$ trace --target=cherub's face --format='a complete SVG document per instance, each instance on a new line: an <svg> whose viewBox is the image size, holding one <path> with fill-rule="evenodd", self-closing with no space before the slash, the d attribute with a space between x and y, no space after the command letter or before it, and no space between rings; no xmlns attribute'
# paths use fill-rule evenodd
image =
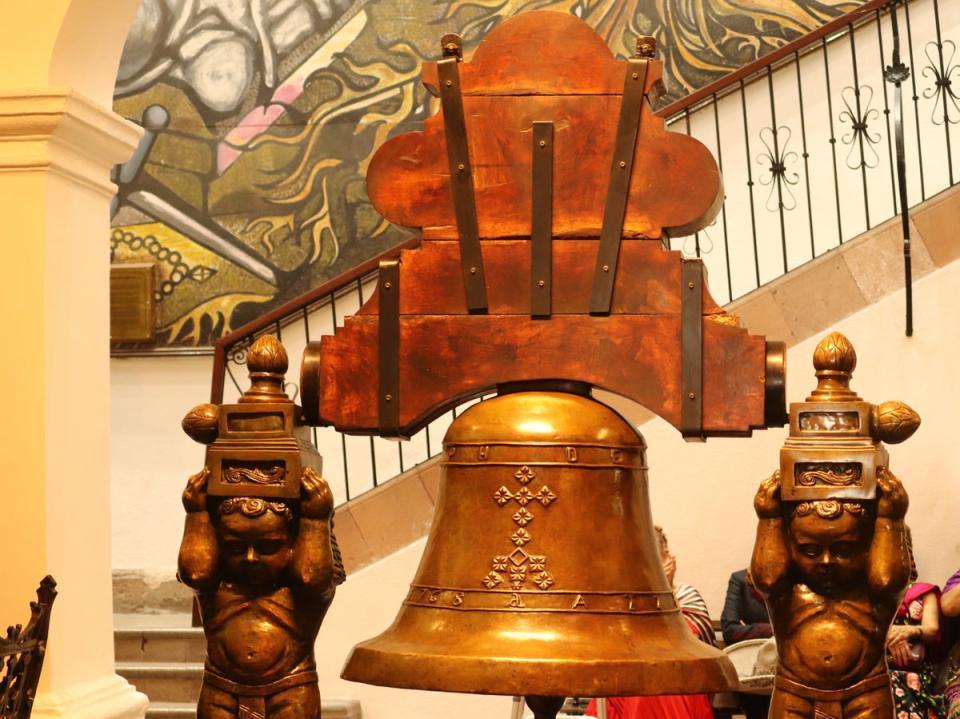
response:
<svg viewBox="0 0 960 719"><path fill-rule="evenodd" d="M288 521L270 510L259 516L249 517L237 511L220 517L218 525L222 563L229 580L243 584L262 585L278 583L291 561L294 541Z"/></svg>
<svg viewBox="0 0 960 719"><path fill-rule="evenodd" d="M865 573L867 552L865 523L868 519L845 511L833 519L822 518L815 512L802 516L794 516L790 526L790 548L793 563L804 582L818 593L829 592L847 584L861 581Z"/></svg>

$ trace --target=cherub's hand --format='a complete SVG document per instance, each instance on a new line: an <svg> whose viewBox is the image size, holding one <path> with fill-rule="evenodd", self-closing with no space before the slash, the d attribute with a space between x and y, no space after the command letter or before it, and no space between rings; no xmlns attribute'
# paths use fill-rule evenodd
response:
<svg viewBox="0 0 960 719"><path fill-rule="evenodd" d="M207 507L207 498L206 487L209 476L209 469L205 466L200 472L190 477L182 496L183 506L188 513L192 513L205 511Z"/></svg>
<svg viewBox="0 0 960 719"><path fill-rule="evenodd" d="M895 520L901 519L905 516L909 502L908 497L901 482L885 466L877 469L878 497L879 497L877 511L879 517Z"/></svg>
<svg viewBox="0 0 960 719"><path fill-rule="evenodd" d="M311 468L304 468L301 479L301 517L315 519L328 519L332 516L334 508L334 498L327 482L319 476L316 471Z"/></svg>
<svg viewBox="0 0 960 719"><path fill-rule="evenodd" d="M781 477L780 472L778 469L768 478L761 483L759 488L755 497L754 505L757 516L761 519L773 519L780 518L781 514Z"/></svg>

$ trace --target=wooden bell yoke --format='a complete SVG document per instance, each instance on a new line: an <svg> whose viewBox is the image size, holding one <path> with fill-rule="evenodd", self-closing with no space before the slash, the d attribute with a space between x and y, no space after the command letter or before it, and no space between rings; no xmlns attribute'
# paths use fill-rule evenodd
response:
<svg viewBox="0 0 960 719"><path fill-rule="evenodd" d="M636 56L619 62L592 28L572 15L541 11L513 16L490 33L469 62L463 62L459 36L443 37L441 61L424 64L423 81L441 100L441 112L427 119L424 130L395 137L380 148L370 164L367 189L375 206L390 222L422 229L422 244L381 265L377 291L339 333L307 346L301 384L306 421L349 432L408 437L450 407L507 383L558 380L581 382L625 396L655 412L691 438L749 434L752 429L784 424L784 346L747 333L709 297L702 262L663 247L667 237L694 233L711 223L723 201L722 177L709 150L693 138L667 131L647 100L661 89L662 69L652 39L640 38Z"/></svg>

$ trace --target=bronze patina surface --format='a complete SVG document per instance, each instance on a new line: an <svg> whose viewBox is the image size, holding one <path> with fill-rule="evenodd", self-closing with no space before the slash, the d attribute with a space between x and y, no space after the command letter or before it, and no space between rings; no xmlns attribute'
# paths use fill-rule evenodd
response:
<svg viewBox="0 0 960 719"><path fill-rule="evenodd" d="M586 396L571 393L569 382L562 391L527 391L505 394L472 406L452 424L444 440L443 473L433 526L417 574L395 622L385 633L354 648L344 670L343 678L388 686L435 690L548 697L711 692L736 684L734 669L720 652L696 640L681 616L657 555L649 504L644 441L631 425L606 406Z"/></svg>
<svg viewBox="0 0 960 719"><path fill-rule="evenodd" d="M207 644L207 658L197 713L198 719L320 719L320 700L314 655L315 637L344 573L333 533L333 495L318 473L319 455L297 441L299 409L281 390L287 355L275 337L263 337L253 344L248 359L253 385L236 406L200 405L185 417L184 430L197 440L210 445L205 468L189 480L182 499L187 514L179 558L179 579L197 592ZM230 491L215 495L209 487L218 470L221 482ZM289 496L291 466L295 466L295 496ZM221 442L225 429L233 443Z"/></svg>
<svg viewBox="0 0 960 719"><path fill-rule="evenodd" d="M790 435L781 452L781 468L761 484L754 503L759 522L751 569L755 586L766 595L780 656L770 714L770 718L838 719L894 716L885 650L886 634L909 578L910 566L904 520L909 500L901 483L888 469L888 455L881 443L906 440L919 425L919 416L902 402L886 402L876 407L862 400L848 385L857 360L853 347L844 335L832 333L819 344L813 357L819 386L804 402L790 405Z"/></svg>

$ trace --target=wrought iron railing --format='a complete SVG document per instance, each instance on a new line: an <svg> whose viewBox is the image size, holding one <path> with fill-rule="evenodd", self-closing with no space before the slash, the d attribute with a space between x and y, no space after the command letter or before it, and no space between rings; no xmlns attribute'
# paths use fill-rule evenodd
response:
<svg viewBox="0 0 960 719"><path fill-rule="evenodd" d="M676 238L672 248L702 257L710 273L712 294L720 304L730 302L899 214L893 77L886 81L885 70L892 62L892 14L895 8L906 46L901 58L912 71L905 81L908 96L903 109L907 203L908 208L955 184L954 154L960 144L960 63L956 50L960 32L960 3L924 0L893 4L873 1L662 110L672 129L695 136L715 153L724 175L726 201L715 224L689 238Z"/></svg>
<svg viewBox="0 0 960 719"><path fill-rule="evenodd" d="M8 627L5 638L0 638L0 719L29 719L32 709L45 655L52 607L56 594L56 582L48 575L41 582L37 590L37 602L30 601L31 615L26 627L19 624Z"/></svg>
<svg viewBox="0 0 960 719"><path fill-rule="evenodd" d="M712 295L721 304L729 303L897 215L900 209L892 80L887 82L883 71L893 62L891 13L896 12L904 48L901 55L911 72L904 82L903 134L908 208L955 184L954 152L960 145L960 57L956 56L960 30L960 2L912 0L907 4L872 1L659 111L672 129L696 137L715 153L724 175L726 199L719 217L710 227L690 237L671 238L671 248L702 258L708 270ZM299 376L299 358L306 343L336 330L374 291L378 261L398 255L398 247L365 263L217 341L211 401L231 401L240 395L246 347L261 333L274 333L283 339L293 363L289 377ZM454 413L438 420L405 443L342 434L331 428L317 428L313 437L325 460L324 474L341 503L433 456Z"/></svg>

